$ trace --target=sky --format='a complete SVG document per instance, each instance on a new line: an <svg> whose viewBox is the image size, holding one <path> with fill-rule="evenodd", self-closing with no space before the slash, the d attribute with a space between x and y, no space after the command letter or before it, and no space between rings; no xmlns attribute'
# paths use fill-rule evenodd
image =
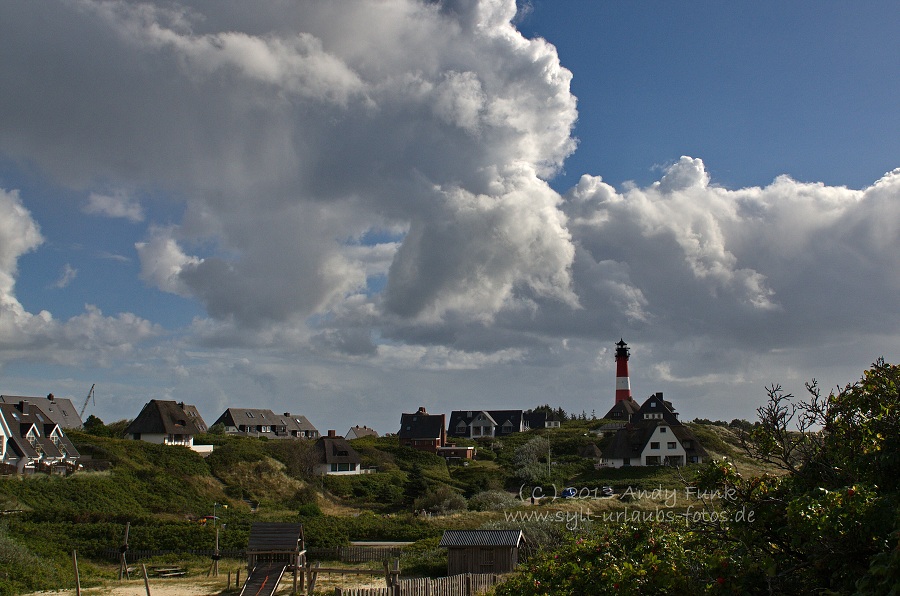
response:
<svg viewBox="0 0 900 596"><path fill-rule="evenodd" d="M800 396L813 378L826 392L854 381L878 358L900 363L900 49L895 2L617 2L478 0L211 1L13 0L0 4L0 346L0 390L2 394L69 397L81 408L93 383L96 399L85 410L108 422L134 417L150 398L194 403L210 424L228 407L257 407L305 415L322 431L361 425L396 433L401 412L529 408L544 404L599 417L614 403L616 343L622 337L631 347L631 388L639 401L661 390L684 419L753 419L772 383Z"/></svg>

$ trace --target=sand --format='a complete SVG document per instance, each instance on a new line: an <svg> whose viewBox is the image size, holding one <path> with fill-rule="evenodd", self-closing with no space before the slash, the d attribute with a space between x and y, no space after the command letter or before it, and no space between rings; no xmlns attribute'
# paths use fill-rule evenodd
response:
<svg viewBox="0 0 900 596"><path fill-rule="evenodd" d="M151 596L210 596L237 595L240 591L234 588L233 580L230 591L227 587L228 576L221 573L218 578L195 577L187 578L151 579L149 583ZM342 575L321 573L317 579L316 592L333 592L335 587L356 588L373 587L378 588L386 586L384 577L348 574ZM147 596L143 579L109 583L104 587L82 588L81 592L82 596ZM24 596L70 596L77 592L73 589L55 591L37 592ZM284 577L275 596L291 594L292 577Z"/></svg>

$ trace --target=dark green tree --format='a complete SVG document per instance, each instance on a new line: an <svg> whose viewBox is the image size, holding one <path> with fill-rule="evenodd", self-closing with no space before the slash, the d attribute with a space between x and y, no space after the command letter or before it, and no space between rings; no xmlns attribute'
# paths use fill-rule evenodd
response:
<svg viewBox="0 0 900 596"><path fill-rule="evenodd" d="M428 485L421 468L418 463L414 463L407 475L407 479L404 485L404 502L410 506L418 499L424 496L428 489Z"/></svg>

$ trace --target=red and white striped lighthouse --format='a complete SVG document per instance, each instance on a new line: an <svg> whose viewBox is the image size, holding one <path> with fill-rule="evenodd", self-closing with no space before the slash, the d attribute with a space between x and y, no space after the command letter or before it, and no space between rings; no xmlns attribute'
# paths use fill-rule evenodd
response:
<svg viewBox="0 0 900 596"><path fill-rule="evenodd" d="M616 388L615 399L616 403L626 400L632 399L628 366L629 354L629 348L622 338L616 345L617 347L615 355L616 365Z"/></svg>

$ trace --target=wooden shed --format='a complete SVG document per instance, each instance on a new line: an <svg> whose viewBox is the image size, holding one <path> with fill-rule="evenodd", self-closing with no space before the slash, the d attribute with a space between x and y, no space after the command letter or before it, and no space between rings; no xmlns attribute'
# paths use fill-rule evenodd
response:
<svg viewBox="0 0 900 596"><path fill-rule="evenodd" d="M464 573L505 573L512 572L518 563L520 548L525 539L522 530L446 530L438 546L448 548L448 576Z"/></svg>

